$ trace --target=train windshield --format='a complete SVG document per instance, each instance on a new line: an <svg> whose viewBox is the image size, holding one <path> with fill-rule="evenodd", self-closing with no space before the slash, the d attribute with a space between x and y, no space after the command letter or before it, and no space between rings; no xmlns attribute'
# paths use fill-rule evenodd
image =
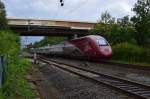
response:
<svg viewBox="0 0 150 99"><path fill-rule="evenodd" d="M108 45L107 41L103 38L100 38L96 40L97 44L101 46L107 46Z"/></svg>

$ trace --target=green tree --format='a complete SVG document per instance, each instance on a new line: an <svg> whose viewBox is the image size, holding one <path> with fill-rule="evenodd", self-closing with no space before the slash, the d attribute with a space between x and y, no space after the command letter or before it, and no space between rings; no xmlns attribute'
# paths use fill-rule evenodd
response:
<svg viewBox="0 0 150 99"><path fill-rule="evenodd" d="M0 33L0 47L1 45L0 50L0 55L8 56L12 57L16 57L19 53L20 47L19 49L20 42L19 44L20 41L19 36L18 36L14 33L8 30L1 30Z"/></svg>
<svg viewBox="0 0 150 99"><path fill-rule="evenodd" d="M6 13L4 4L0 1L0 29L4 29L7 28L7 24Z"/></svg>
<svg viewBox="0 0 150 99"><path fill-rule="evenodd" d="M108 39L109 40L111 44L115 44L123 42L137 43L136 42L134 38L134 33L133 28L131 24L130 19L128 16L125 16L122 18L121 19L118 23L115 22L115 18L114 18L106 11L107 12L103 13L102 12L101 19L98 24L96 24L95 28L91 30L91 33L94 34L101 35Z"/></svg>
<svg viewBox="0 0 150 99"><path fill-rule="evenodd" d="M30 44L30 49L31 47L35 48L39 47L46 46L49 44L49 45L53 45L61 42L65 40L65 38L63 37L43 37L45 38L38 42L33 43L35 44Z"/></svg>
<svg viewBox="0 0 150 99"><path fill-rule="evenodd" d="M110 24L115 23L115 18L114 18L106 11L101 14L101 18L99 22L102 23L106 24Z"/></svg>
<svg viewBox="0 0 150 99"><path fill-rule="evenodd" d="M130 19L128 15L126 16L124 16L124 17L120 19L121 20L116 23L119 24L121 26L126 27L130 27L131 25Z"/></svg>
<svg viewBox="0 0 150 99"><path fill-rule="evenodd" d="M135 27L136 31L135 35L136 37L136 41L137 39L138 44L143 45L149 45L150 43L150 0L138 0L133 9L133 11L137 14L131 18L133 19L131 19Z"/></svg>
<svg viewBox="0 0 150 99"><path fill-rule="evenodd" d="M101 16L100 20L98 22L95 26L95 28L90 31L92 34L103 35L101 36L108 37L108 32L109 34L111 30L111 26L115 24L115 18L114 18L106 11L102 13Z"/></svg>

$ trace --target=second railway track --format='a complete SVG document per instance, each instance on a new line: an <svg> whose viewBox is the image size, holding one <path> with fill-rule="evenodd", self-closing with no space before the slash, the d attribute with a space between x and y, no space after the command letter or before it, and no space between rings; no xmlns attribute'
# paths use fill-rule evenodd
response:
<svg viewBox="0 0 150 99"><path fill-rule="evenodd" d="M57 63L56 61L51 61L48 59L43 57L39 57L40 60L57 67L66 71L68 71L72 73L83 77L91 80L108 86L129 94L134 96L140 99L150 99L150 86L148 86L134 82L126 80L108 75L93 71L93 70L86 69L81 67L78 67L74 66L61 63Z"/></svg>

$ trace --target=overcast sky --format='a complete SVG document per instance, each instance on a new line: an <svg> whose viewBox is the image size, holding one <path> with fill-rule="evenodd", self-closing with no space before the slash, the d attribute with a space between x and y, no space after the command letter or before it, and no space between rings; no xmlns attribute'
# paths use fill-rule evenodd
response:
<svg viewBox="0 0 150 99"><path fill-rule="evenodd" d="M130 15L131 17L134 13L130 10L132 9L137 0L64 0L64 6L62 7L61 8L59 0L2 0L5 4L7 12L7 17L18 18L31 18L46 19L73 20L78 21L82 21L95 22L100 19L101 13L106 11L107 10L113 17L120 18L126 15ZM28 42L31 42L38 39L36 38L37 39L32 38L32 40L28 40Z"/></svg>

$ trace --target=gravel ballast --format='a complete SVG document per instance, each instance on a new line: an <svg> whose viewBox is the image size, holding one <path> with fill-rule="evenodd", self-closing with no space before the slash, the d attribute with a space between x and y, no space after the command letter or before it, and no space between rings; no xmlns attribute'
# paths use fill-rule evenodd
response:
<svg viewBox="0 0 150 99"><path fill-rule="evenodd" d="M43 95L44 99L80 99L137 99L122 93L118 91L112 90L112 89L100 84L92 82L88 80L70 73L62 70L51 65L46 64L41 62L39 62L39 64L34 67L39 70L38 71L37 73L41 72L40 73L40 74L43 80L42 81L39 86L40 86L40 90L38 91L42 91Z"/></svg>

